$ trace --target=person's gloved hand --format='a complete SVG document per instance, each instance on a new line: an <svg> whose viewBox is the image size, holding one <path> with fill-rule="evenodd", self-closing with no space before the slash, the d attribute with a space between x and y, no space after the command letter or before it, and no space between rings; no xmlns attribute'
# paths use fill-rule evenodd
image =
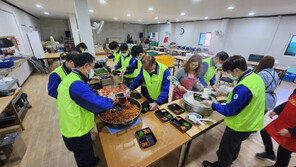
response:
<svg viewBox="0 0 296 167"><path fill-rule="evenodd" d="M128 89L126 91L126 96L129 97L130 97L131 91L132 90Z"/></svg>
<svg viewBox="0 0 296 167"><path fill-rule="evenodd" d="M124 75L124 73L125 73L127 69L125 68L123 68L120 73L120 76Z"/></svg>
<svg viewBox="0 0 296 167"><path fill-rule="evenodd" d="M201 103L207 106L211 107L211 106L213 102L209 100L205 100L201 101Z"/></svg>
<svg viewBox="0 0 296 167"><path fill-rule="evenodd" d="M115 69L113 66L111 69L111 73L112 73L116 70Z"/></svg>
<svg viewBox="0 0 296 167"><path fill-rule="evenodd" d="M181 91L187 91L185 87L180 85L178 85L177 88Z"/></svg>
<svg viewBox="0 0 296 167"><path fill-rule="evenodd" d="M113 102L116 98L114 93L110 93L107 97L113 100Z"/></svg>
<svg viewBox="0 0 296 167"><path fill-rule="evenodd" d="M157 108L158 104L155 102L151 103L150 102L149 109L150 110L155 110Z"/></svg>

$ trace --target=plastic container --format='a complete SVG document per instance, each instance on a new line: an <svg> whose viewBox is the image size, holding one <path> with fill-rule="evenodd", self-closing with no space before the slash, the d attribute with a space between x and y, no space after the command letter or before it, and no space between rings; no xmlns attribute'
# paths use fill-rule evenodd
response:
<svg viewBox="0 0 296 167"><path fill-rule="evenodd" d="M141 104L142 106L142 111L140 112L145 113L149 111L149 103L150 102L146 101Z"/></svg>
<svg viewBox="0 0 296 167"><path fill-rule="evenodd" d="M168 67L169 67L173 66L174 62L174 57L169 55L163 55L159 56L155 56L156 61L165 65Z"/></svg>
<svg viewBox="0 0 296 167"><path fill-rule="evenodd" d="M163 122L166 122L171 120L172 118L173 120L173 116L165 109L162 109L155 111L156 116Z"/></svg>
<svg viewBox="0 0 296 167"><path fill-rule="evenodd" d="M9 68L13 66L14 64L14 63L13 59L2 59L0 62L0 68Z"/></svg>
<svg viewBox="0 0 296 167"><path fill-rule="evenodd" d="M173 112L178 115L184 113L185 111L185 109L184 109L177 104L176 103L172 103L174 104L168 105L168 108Z"/></svg>
<svg viewBox="0 0 296 167"><path fill-rule="evenodd" d="M185 132L189 130L192 126L193 125L181 117L179 116L177 116L171 120L171 123L176 127L182 132Z"/></svg>
<svg viewBox="0 0 296 167"><path fill-rule="evenodd" d="M142 129L136 132L135 134L141 148L147 148L156 144L157 140L151 129L148 127L143 129Z"/></svg>
<svg viewBox="0 0 296 167"><path fill-rule="evenodd" d="M289 82L293 82L295 80L296 76L296 74L292 73L286 72L283 78L283 80Z"/></svg>

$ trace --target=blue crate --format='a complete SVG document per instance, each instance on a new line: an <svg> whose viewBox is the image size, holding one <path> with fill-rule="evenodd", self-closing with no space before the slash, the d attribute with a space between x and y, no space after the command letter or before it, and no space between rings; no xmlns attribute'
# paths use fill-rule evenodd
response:
<svg viewBox="0 0 296 167"><path fill-rule="evenodd" d="M296 77L296 74L292 73L286 72L283 78L283 80L289 82L293 82Z"/></svg>
<svg viewBox="0 0 296 167"><path fill-rule="evenodd" d="M14 64L14 60L12 59L2 59L0 62L0 68L9 68L13 66Z"/></svg>

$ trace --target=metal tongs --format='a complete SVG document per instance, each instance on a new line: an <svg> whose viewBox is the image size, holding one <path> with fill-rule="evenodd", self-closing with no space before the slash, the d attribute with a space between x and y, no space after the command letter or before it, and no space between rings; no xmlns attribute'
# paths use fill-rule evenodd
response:
<svg viewBox="0 0 296 167"><path fill-rule="evenodd" d="M201 121L212 121L212 119L208 119L202 118L202 116L200 114L196 113L190 113L186 116L188 116L188 119L194 123L198 123L202 125L206 125Z"/></svg>

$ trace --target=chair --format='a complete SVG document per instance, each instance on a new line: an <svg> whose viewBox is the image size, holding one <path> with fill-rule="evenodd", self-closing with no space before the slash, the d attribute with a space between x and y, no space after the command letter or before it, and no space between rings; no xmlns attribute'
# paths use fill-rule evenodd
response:
<svg viewBox="0 0 296 167"><path fill-rule="evenodd" d="M202 49L200 48L196 48L196 52L198 53L202 52Z"/></svg>
<svg viewBox="0 0 296 167"><path fill-rule="evenodd" d="M181 49L181 50L185 50L186 46L182 46Z"/></svg>
<svg viewBox="0 0 296 167"><path fill-rule="evenodd" d="M209 49L207 48L203 48L202 51L204 53L208 53L209 51Z"/></svg>
<svg viewBox="0 0 296 167"><path fill-rule="evenodd" d="M192 47L190 51L193 53L195 52L196 48L197 47L193 47L193 49Z"/></svg>
<svg viewBox="0 0 296 167"><path fill-rule="evenodd" d="M191 49L191 47L186 47L185 49L186 51L190 51Z"/></svg>
<svg viewBox="0 0 296 167"><path fill-rule="evenodd" d="M248 58L248 61L256 62L260 62L261 60L264 56L265 55L251 54L250 54Z"/></svg>
<svg viewBox="0 0 296 167"><path fill-rule="evenodd" d="M179 51L181 48L181 46L178 45L177 48Z"/></svg>

